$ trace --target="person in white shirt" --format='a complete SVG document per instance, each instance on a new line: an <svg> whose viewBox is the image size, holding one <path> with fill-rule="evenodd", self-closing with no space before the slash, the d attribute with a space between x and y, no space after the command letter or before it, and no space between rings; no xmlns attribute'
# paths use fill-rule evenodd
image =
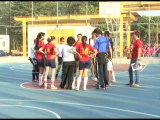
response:
<svg viewBox="0 0 160 120"><path fill-rule="evenodd" d="M54 78L57 78L62 65L62 48L64 47L65 41L63 37L61 37L60 40L60 44L58 45L56 45L56 49L58 54L58 68L56 72L56 77Z"/></svg>
<svg viewBox="0 0 160 120"><path fill-rule="evenodd" d="M107 71L108 75L109 84L116 82L115 73L114 72L112 59L108 59L107 67ZM105 31L104 34L105 37L108 38L111 44L112 52L113 50L113 43L111 37L110 39L110 35L109 31ZM109 54L108 54L109 56L111 55ZM113 53L112 56L113 58ZM108 56L108 58L109 58L109 57Z"/></svg>
<svg viewBox="0 0 160 120"><path fill-rule="evenodd" d="M75 39L72 37L68 37L67 40L67 44L63 46L65 47L62 48L62 57L63 61L62 70L62 80L60 84L60 88L64 89L67 82L67 86L66 88L70 90L74 89L72 87L72 85L74 72L75 64L75 60L74 53L76 52L76 48L73 46L75 42Z"/></svg>
<svg viewBox="0 0 160 120"><path fill-rule="evenodd" d="M90 67L91 75L91 79L97 81L98 76L97 69L97 64L98 63L94 62L96 58L95 58L93 53L90 54L90 55L91 69ZM93 31L92 33L92 37L89 39L88 44L90 44L93 48L95 43L96 37L96 35Z"/></svg>
<svg viewBox="0 0 160 120"><path fill-rule="evenodd" d="M32 73L32 82L37 82L39 78L39 72L38 63L35 57L35 52L34 47L35 49L35 44L32 45L34 46L32 46L29 54L28 55L29 59L33 66Z"/></svg>

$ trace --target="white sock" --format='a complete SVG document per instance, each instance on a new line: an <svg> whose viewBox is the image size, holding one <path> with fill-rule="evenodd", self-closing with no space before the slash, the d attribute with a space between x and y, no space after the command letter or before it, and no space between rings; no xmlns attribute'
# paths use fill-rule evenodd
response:
<svg viewBox="0 0 160 120"><path fill-rule="evenodd" d="M86 90L87 83L88 81L88 77L84 77L84 84L83 89Z"/></svg>
<svg viewBox="0 0 160 120"><path fill-rule="evenodd" d="M75 88L76 77L73 77L72 88L72 89L76 89Z"/></svg>
<svg viewBox="0 0 160 120"><path fill-rule="evenodd" d="M54 79L51 79L51 87L54 87Z"/></svg>
<svg viewBox="0 0 160 120"><path fill-rule="evenodd" d="M81 81L81 77L78 77L77 80L77 89L75 90L79 90L80 85Z"/></svg>
<svg viewBox="0 0 160 120"><path fill-rule="evenodd" d="M47 87L47 80L44 80L44 87Z"/></svg>
<svg viewBox="0 0 160 120"><path fill-rule="evenodd" d="M39 74L39 86L42 86L43 82L42 83L43 78L43 74Z"/></svg>
<svg viewBox="0 0 160 120"><path fill-rule="evenodd" d="M116 81L115 76L115 74L113 70L112 71L112 75L113 81Z"/></svg>

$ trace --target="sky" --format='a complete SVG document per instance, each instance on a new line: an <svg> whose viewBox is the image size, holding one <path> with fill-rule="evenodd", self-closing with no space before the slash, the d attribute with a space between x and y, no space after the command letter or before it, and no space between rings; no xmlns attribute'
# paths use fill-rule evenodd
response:
<svg viewBox="0 0 160 120"><path fill-rule="evenodd" d="M148 11L135 11L140 14L138 15L144 16L142 15L146 16L150 16L148 15L153 16L160 16L160 10L150 10L150 12Z"/></svg>

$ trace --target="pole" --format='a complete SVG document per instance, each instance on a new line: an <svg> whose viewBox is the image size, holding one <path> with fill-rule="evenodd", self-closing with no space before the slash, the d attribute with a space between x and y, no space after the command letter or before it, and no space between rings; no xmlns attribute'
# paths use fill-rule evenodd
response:
<svg viewBox="0 0 160 120"><path fill-rule="evenodd" d="M32 2L32 28L33 26L33 0Z"/></svg>
<svg viewBox="0 0 160 120"><path fill-rule="evenodd" d="M9 52L11 55L11 29L10 31L11 27L11 1L9 1L9 40L10 38L9 45Z"/></svg>
<svg viewBox="0 0 160 120"><path fill-rule="evenodd" d="M149 41L148 39L149 45L149 52L150 50L150 1L149 4L149 24L148 35Z"/></svg>
<svg viewBox="0 0 160 120"><path fill-rule="evenodd" d="M157 49L158 47L158 23L157 25Z"/></svg>
<svg viewBox="0 0 160 120"><path fill-rule="evenodd" d="M58 0L57 2L57 27L56 25L57 31L57 38L59 44L59 40L58 35L59 37L58 30Z"/></svg>
<svg viewBox="0 0 160 120"><path fill-rule="evenodd" d="M88 9L88 2L86 2L86 36L87 34L87 30L88 32L87 28L87 24L88 20L87 22Z"/></svg>

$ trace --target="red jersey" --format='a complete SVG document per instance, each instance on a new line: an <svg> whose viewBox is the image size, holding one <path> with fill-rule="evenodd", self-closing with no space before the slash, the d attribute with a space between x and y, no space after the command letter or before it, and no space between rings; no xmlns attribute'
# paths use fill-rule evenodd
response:
<svg viewBox="0 0 160 120"><path fill-rule="evenodd" d="M55 58L55 54L56 56L54 48L56 48L55 45L51 43L47 43L45 47L45 51L47 52L46 59L47 60L54 60Z"/></svg>
<svg viewBox="0 0 160 120"><path fill-rule="evenodd" d="M76 48L77 49L82 42L78 41L76 41L74 45Z"/></svg>
<svg viewBox="0 0 160 120"><path fill-rule="evenodd" d="M133 47L132 53L133 51L132 56L133 59L137 59L138 55L138 48L141 48L142 49L142 42L141 43L140 39L138 39L134 42ZM140 57L142 53L142 50L141 49Z"/></svg>
<svg viewBox="0 0 160 120"><path fill-rule="evenodd" d="M43 57L42 58L42 53L41 52L37 50L35 54L36 59L42 59ZM44 49L45 47L45 45L43 41L39 41L38 46L39 49L42 48Z"/></svg>
<svg viewBox="0 0 160 120"><path fill-rule="evenodd" d="M86 44L86 48L83 48L83 44L82 43L80 44L79 45L77 49L78 54L79 53L81 57L79 58L79 62L80 61L84 62L89 60L90 59L89 56L89 51L94 51L94 49L90 44Z"/></svg>

